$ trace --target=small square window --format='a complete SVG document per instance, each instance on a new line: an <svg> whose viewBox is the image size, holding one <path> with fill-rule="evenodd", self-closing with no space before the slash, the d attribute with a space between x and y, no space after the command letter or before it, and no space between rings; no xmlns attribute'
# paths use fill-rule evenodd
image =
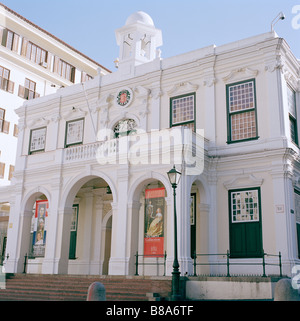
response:
<svg viewBox="0 0 300 321"><path fill-rule="evenodd" d="M66 132L65 147L68 147L73 145L82 144L83 142L84 121L84 119L77 119L79 120L68 121L66 124Z"/></svg>
<svg viewBox="0 0 300 321"><path fill-rule="evenodd" d="M184 125L188 126L194 130L195 128L195 94L193 93L188 95L171 98L171 127L175 126Z"/></svg>
<svg viewBox="0 0 300 321"><path fill-rule="evenodd" d="M46 132L46 127L42 127L44 128L35 129L31 130L30 136L30 140L29 153L30 154L37 152L43 151L45 150Z"/></svg>

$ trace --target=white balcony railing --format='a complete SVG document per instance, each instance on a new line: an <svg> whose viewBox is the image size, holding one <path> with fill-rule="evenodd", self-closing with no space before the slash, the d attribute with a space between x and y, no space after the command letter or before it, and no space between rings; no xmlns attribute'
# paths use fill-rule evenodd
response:
<svg viewBox="0 0 300 321"><path fill-rule="evenodd" d="M82 161L89 160L96 160L97 156L97 152L99 152L104 145L112 147L110 149L110 153L114 153L115 151L116 143L116 139L104 142L98 142L89 144L73 146L65 149L64 162L66 163Z"/></svg>
<svg viewBox="0 0 300 321"><path fill-rule="evenodd" d="M94 161L102 165L113 164L125 164L129 163L134 165L139 164L145 165L150 164L184 164L191 168L196 166L198 168L203 166L205 143L203 135L193 132L189 129L180 126L174 128L122 137L118 138L89 144L79 145L69 147L64 150L64 163L70 163L86 161Z"/></svg>

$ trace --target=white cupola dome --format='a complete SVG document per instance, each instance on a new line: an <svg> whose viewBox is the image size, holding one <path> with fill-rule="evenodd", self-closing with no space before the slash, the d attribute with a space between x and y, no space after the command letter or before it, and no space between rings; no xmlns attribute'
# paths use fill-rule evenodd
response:
<svg viewBox="0 0 300 321"><path fill-rule="evenodd" d="M120 47L118 62L119 71L124 74L134 74L136 66L153 61L157 58L160 58L160 49L158 49L162 44L162 35L161 30L155 28L153 20L146 12L139 11L130 15L126 21L126 23L123 27L116 30L116 37L117 43Z"/></svg>
<svg viewBox="0 0 300 321"><path fill-rule="evenodd" d="M137 23L141 23L149 26L153 26L154 28L154 23L151 17L146 13L142 11L138 11L129 16L127 20L126 21L126 26L131 25Z"/></svg>

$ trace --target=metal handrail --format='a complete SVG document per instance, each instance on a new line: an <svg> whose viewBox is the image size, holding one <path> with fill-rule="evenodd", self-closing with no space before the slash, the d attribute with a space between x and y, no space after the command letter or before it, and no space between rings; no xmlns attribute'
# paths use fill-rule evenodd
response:
<svg viewBox="0 0 300 321"><path fill-rule="evenodd" d="M262 276L266 278L266 266L269 265L279 266L279 274L281 278L282 276L282 267L281 252L277 255L265 253L263 250L261 257L257 257L258 259L261 258L263 262L256 262L258 263L252 262L230 262L230 259L233 259L228 249L226 254L200 254L194 253L193 260L194 272L194 276L198 276L197 275L196 269L197 265L210 265L208 266L217 265L226 265L227 267L227 277L230 277L230 266L235 265L258 265L258 266L262 265L263 271ZM221 262L217 262L201 263L197 262L197 257L199 257L200 256L226 256L226 263ZM265 256L269 256L278 257L279 259L278 263L270 263L266 262L265 257Z"/></svg>
<svg viewBox="0 0 300 321"><path fill-rule="evenodd" d="M150 255L138 254L138 250L135 255L136 259L135 266L136 264L136 269L135 276L137 276L139 275L138 270L138 266L141 265L157 265L155 266L163 265L164 267L164 272L163 276L167 275L166 274L166 261L167 255L166 250L164 254L165 255L160 256L154 255ZM139 262L139 257L148 258L157 258L157 260L155 263L147 262ZM160 258L164 258L163 263L159 263L158 260Z"/></svg>

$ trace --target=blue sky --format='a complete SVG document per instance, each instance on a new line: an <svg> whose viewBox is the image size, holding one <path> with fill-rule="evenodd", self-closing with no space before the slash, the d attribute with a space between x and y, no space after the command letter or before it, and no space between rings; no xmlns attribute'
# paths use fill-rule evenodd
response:
<svg viewBox="0 0 300 321"><path fill-rule="evenodd" d="M209 0L84 0L0 0L4 4L33 22L66 42L111 70L115 70L113 62L119 53L115 38L115 30L123 26L128 16L134 12L141 10L149 14L154 21L156 27L162 30L163 37L162 58L166 58L213 44L220 45L269 31L272 19L281 11L285 13L286 19L277 23L275 29L279 36L285 38L296 56L300 59L300 29L293 28L292 20L300 22L300 10L298 11L299 19L292 11L293 7L300 4L300 0Z"/></svg>

